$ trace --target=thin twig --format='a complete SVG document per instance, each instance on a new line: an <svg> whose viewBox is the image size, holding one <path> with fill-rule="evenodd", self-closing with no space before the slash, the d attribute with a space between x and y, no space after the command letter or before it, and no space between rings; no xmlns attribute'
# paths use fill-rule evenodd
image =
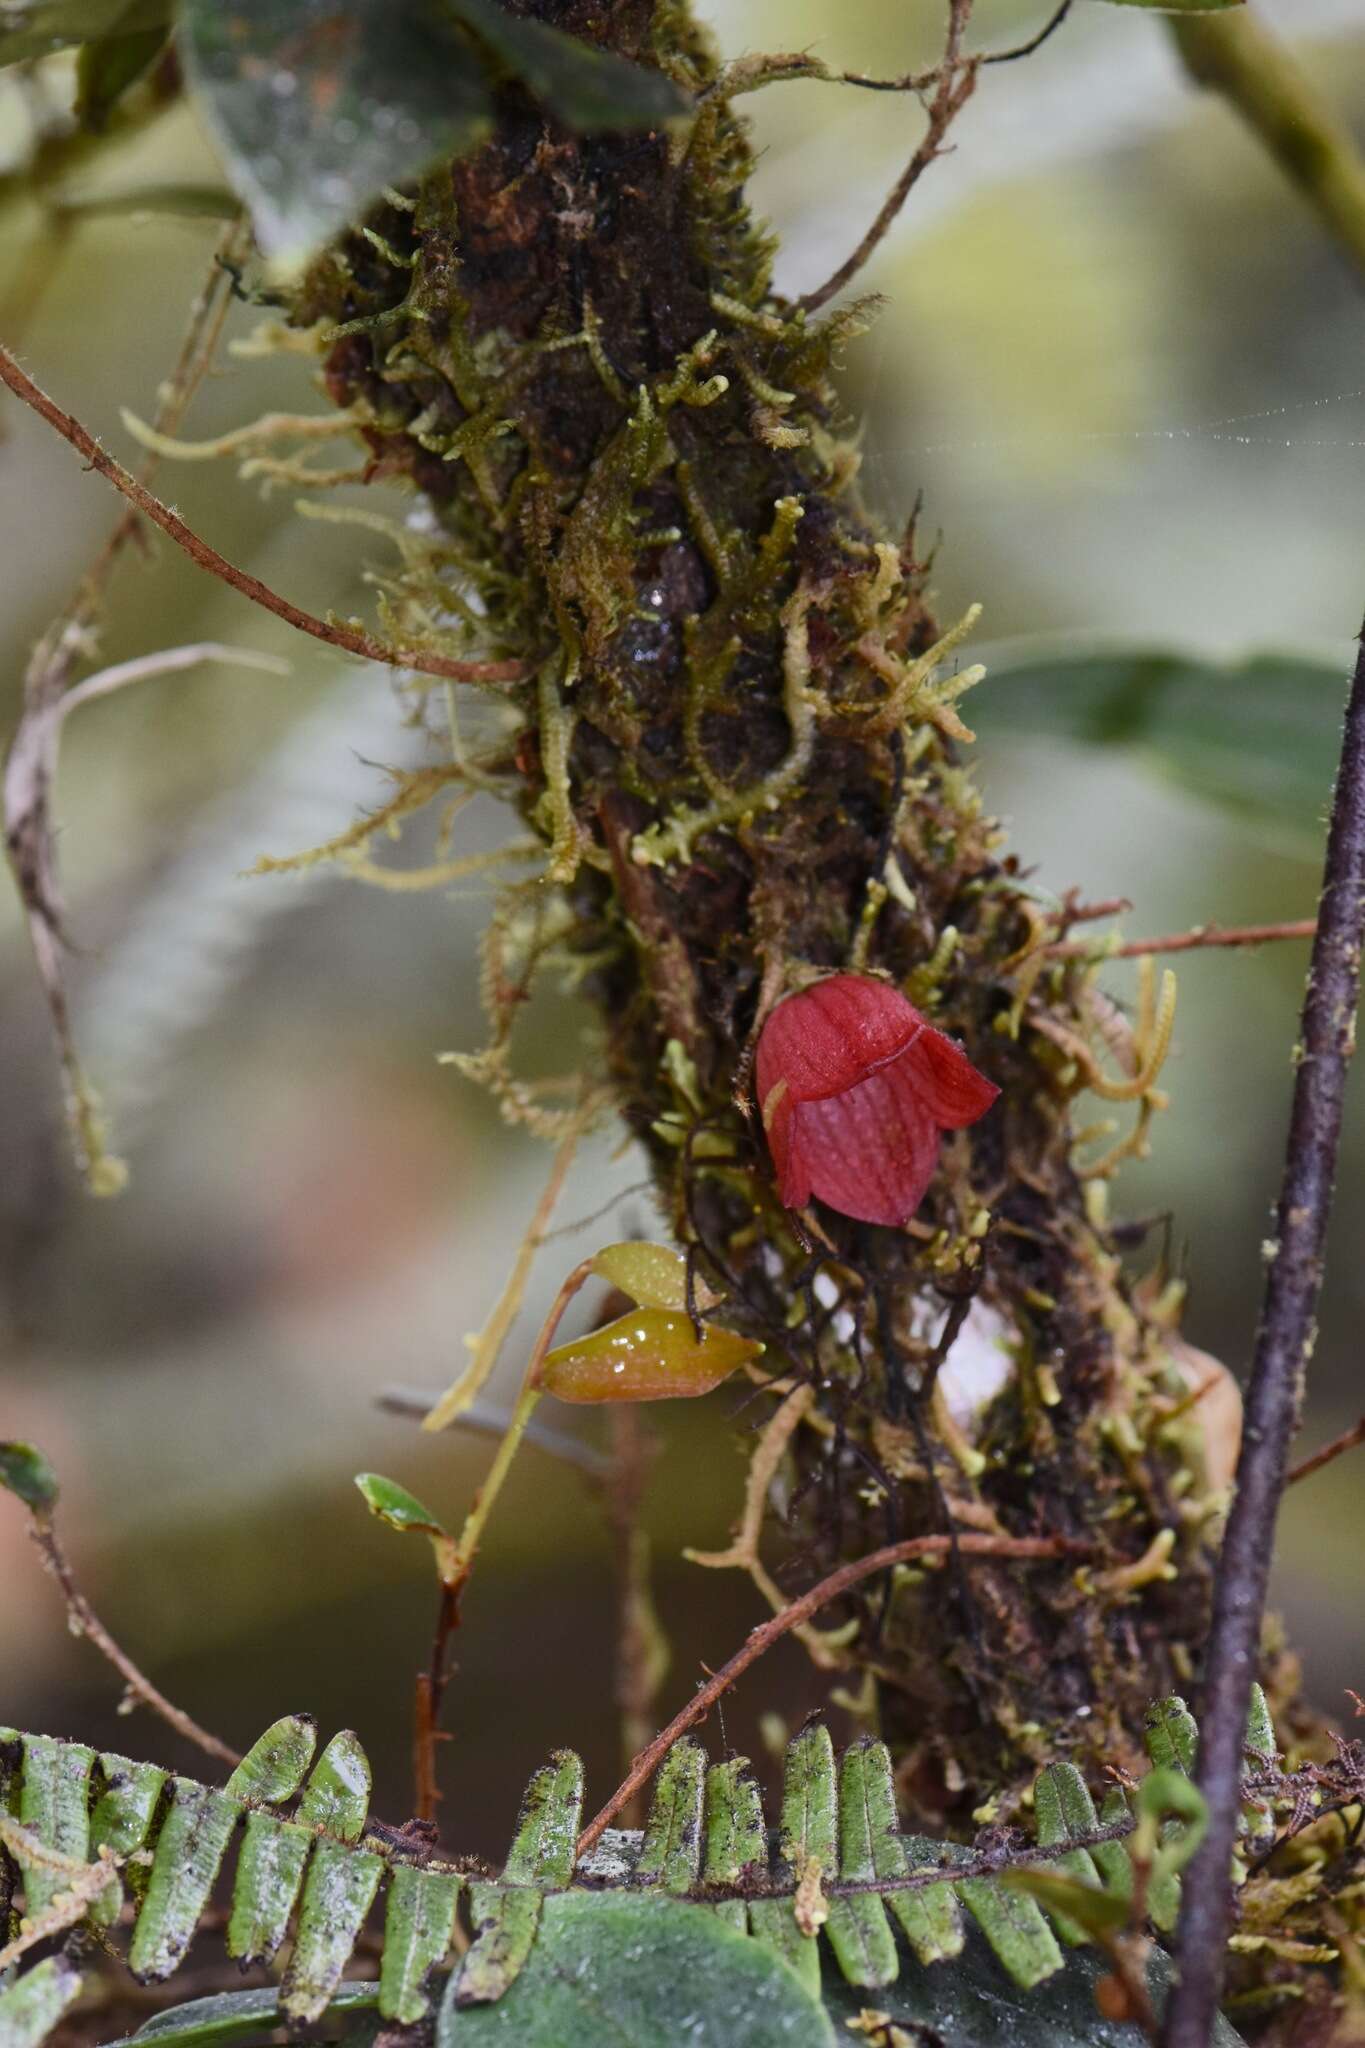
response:
<svg viewBox="0 0 1365 2048"><path fill-rule="evenodd" d="M441 1797L436 1764L437 1744L450 1736L438 1726L450 1670L450 1645L459 1620L459 1590L444 1582L438 1586L438 1607L428 1668L419 1673L415 1682L413 1760L415 1818L434 1822Z"/></svg>
<svg viewBox="0 0 1365 2048"><path fill-rule="evenodd" d="M1249 1687L1255 1672L1276 1524L1313 1336L1341 1126L1347 1067L1353 1048L1365 911L1365 626L1348 704L1325 860L1324 881L1302 1018L1284 1176L1248 1391L1236 1489L1218 1568L1205 1678L1198 1781L1209 1806L1209 1827L1184 1883L1179 1930L1180 1978L1170 2001L1162 2038L1166 2048L1206 2048L1218 2011L1231 1915L1230 1865L1236 1832Z"/></svg>
<svg viewBox="0 0 1365 2048"><path fill-rule="evenodd" d="M124 509L78 587L39 640L24 675L24 702L26 711L60 693L78 660L89 653L89 638L102 605L105 583L129 542L144 532L139 513L131 504ZM231 301L231 272L234 260L244 250L247 231L239 218L224 231L191 309L178 357L161 391L153 423L159 434L174 435L212 362ZM149 485L161 458L150 453L138 472L141 483Z"/></svg>
<svg viewBox="0 0 1365 2048"><path fill-rule="evenodd" d="M66 1087L68 1117L80 1164L94 1192L115 1192L123 1184L123 1164L105 1151L97 1103L79 1061L72 1031L63 964L63 908L51 812L63 728L70 713L83 704L147 679L217 661L279 674L289 673L289 663L275 655L207 642L160 651L103 669L63 692L45 688L25 693L24 708L6 760L0 794L5 850L15 874Z"/></svg>
<svg viewBox="0 0 1365 2048"><path fill-rule="evenodd" d="M125 1681L129 1694L157 1714L185 1739L222 1762L235 1767L241 1760L240 1755L169 1700L139 1669L109 1633L77 1585L72 1568L50 1517L36 1513L30 1515L30 1534L45 1563L59 1583L65 1599L72 1632L87 1637Z"/></svg>
<svg viewBox="0 0 1365 2048"><path fill-rule="evenodd" d="M1365 1416L1362 1416L1354 1425L1290 1468L1286 1480L1286 1486L1293 1485L1324 1467L1345 1452L1365 1442Z"/></svg>
<svg viewBox="0 0 1365 2048"><path fill-rule="evenodd" d="M1249 947L1277 941L1311 939L1317 931L1317 919L1309 918L1240 927L1225 927L1217 925L1198 925L1184 932L1125 942L1111 949L1100 944L1068 940L1054 942L1043 950L1052 958L1133 958L1205 948Z"/></svg>
<svg viewBox="0 0 1365 2048"><path fill-rule="evenodd" d="M1128 913L1133 907L1131 900L1123 896L1086 902L1079 898L1079 893L1073 889L1067 892L1055 921L1064 927L1083 922L1091 922Z"/></svg>
<svg viewBox="0 0 1365 2048"><path fill-rule="evenodd" d="M521 661L462 661L417 648L394 647L361 630L307 613L231 562L200 537L109 454L105 452L78 420L63 410L26 375L6 349L0 346L0 378L143 514L170 537L199 566L292 627L330 645L364 659L464 682L503 684L520 680L528 673Z"/></svg>
<svg viewBox="0 0 1365 2048"><path fill-rule="evenodd" d="M920 176L939 155L949 127L974 90L981 58L962 56L962 44L973 0L949 0L949 22L942 63L934 75L933 95L927 106L927 127L922 140L868 230L854 251L818 289L802 296L797 305L808 314L820 310L864 267L895 221Z"/></svg>
<svg viewBox="0 0 1365 2048"><path fill-rule="evenodd" d="M613 1469L612 1460L584 1438L536 1418L526 1425L525 1440L552 1456L578 1469L595 1482L606 1481ZM374 1404L387 1413L418 1420L424 1419L441 1396L442 1390L395 1386L382 1389ZM511 1409L493 1402L477 1400L464 1407L451 1427L502 1438L511 1422Z"/></svg>
<svg viewBox="0 0 1365 2048"><path fill-rule="evenodd" d="M1033 54L1046 43L1065 22L1070 13L1073 0L1063 0L1038 32L1023 42L1001 52L989 53L979 59L982 65L993 65L1017 61Z"/></svg>
<svg viewBox="0 0 1365 2048"><path fill-rule="evenodd" d="M807 51L760 56L748 55L723 68L711 85L698 96L700 102L716 98L730 99L772 84L799 80L842 84L864 90L889 94L922 93L939 83L945 73L944 63L925 71L878 77L864 72L831 67ZM1005 49L980 55L975 61L982 66L1010 63L1033 54L1062 26L1070 12L1074 0L1063 0L1039 31L1025 41Z"/></svg>
<svg viewBox="0 0 1365 2048"><path fill-rule="evenodd" d="M584 1856L653 1772L675 1742L702 1719L743 1673L778 1641L865 1578L914 1559L949 1553L953 1540L944 1534L912 1538L886 1546L844 1565L770 1619L754 1628L740 1649L701 1686L690 1701L636 1759L625 1779L583 1832L577 1846L578 1858ZM966 1533L956 1540L963 1554L1022 1560L1045 1560L1086 1553L1090 1546L1062 1537L1015 1538Z"/></svg>

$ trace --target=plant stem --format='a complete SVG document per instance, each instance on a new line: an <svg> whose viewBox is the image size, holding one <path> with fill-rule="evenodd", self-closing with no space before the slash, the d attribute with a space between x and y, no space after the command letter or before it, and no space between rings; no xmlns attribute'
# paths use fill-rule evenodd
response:
<svg viewBox="0 0 1365 2048"><path fill-rule="evenodd" d="M1247 8L1232 15L1171 19L1167 24L1185 67L1196 82L1219 93L1254 132L1291 182L1299 187L1338 246L1365 272L1365 166L1349 134L1287 50Z"/></svg>
<svg viewBox="0 0 1365 2048"><path fill-rule="evenodd" d="M1209 1829L1184 1882L1179 1931L1180 1979L1172 1995L1162 2036L1164 2048L1206 2048L1217 2013L1231 1916L1230 1864L1236 1831L1248 1695L1255 1668L1279 1506L1312 1343L1341 1125L1347 1066L1353 1050L1365 908L1365 626L1348 705L1327 846L1323 889L1304 1005L1284 1174L1273 1251L1255 1344L1235 1494L1218 1568L1204 1689L1198 1780L1209 1806Z"/></svg>
<svg viewBox="0 0 1365 2048"><path fill-rule="evenodd" d="M1311 939L1317 931L1317 919L1310 918L1241 927L1224 927L1212 924L1196 926L1185 932L1129 941L1110 949L1102 943L1066 940L1052 943L1044 949L1050 958L1130 958L1199 949L1253 946L1276 941Z"/></svg>
<svg viewBox="0 0 1365 2048"><path fill-rule="evenodd" d="M1316 1472L1345 1452L1365 1442L1365 1415L1348 1429L1293 1466L1288 1472L1286 1484L1293 1485Z"/></svg>
<svg viewBox="0 0 1365 2048"><path fill-rule="evenodd" d="M865 1578L899 1564L928 1556L946 1555L956 1547L961 1553L1022 1560L1049 1560L1086 1553L1090 1546L1063 1537L1013 1538L968 1533L954 1537L935 1535L912 1538L887 1546L845 1564L771 1618L753 1629L741 1648L707 1680L660 1734L638 1756L622 1783L580 1836L576 1854L580 1858L588 1852L648 1778L675 1742L707 1714L740 1675L780 1639Z"/></svg>
<svg viewBox="0 0 1365 2048"><path fill-rule="evenodd" d="M109 1633L77 1585L72 1568L52 1522L44 1515L32 1514L29 1534L62 1590L72 1632L86 1637L124 1679L130 1695L149 1707L184 1738L212 1756L234 1767L242 1761L239 1754L166 1698L140 1670Z"/></svg>
<svg viewBox="0 0 1365 2048"><path fill-rule="evenodd" d="M62 409L24 373L9 351L0 346L0 379L72 446L133 505L183 549L195 563L294 628L335 647L365 659L461 681L503 684L522 679L526 672L520 661L462 661L415 648L395 648L358 629L309 614L227 560L104 450L76 418Z"/></svg>
<svg viewBox="0 0 1365 2048"><path fill-rule="evenodd" d="M804 295L798 303L809 314L819 310L859 273L891 229L917 181L942 151L948 129L974 91L980 58L963 58L961 48L973 0L949 0L949 19L943 59L935 75L935 90L927 108L928 124L922 140L871 225L854 251L819 288Z"/></svg>

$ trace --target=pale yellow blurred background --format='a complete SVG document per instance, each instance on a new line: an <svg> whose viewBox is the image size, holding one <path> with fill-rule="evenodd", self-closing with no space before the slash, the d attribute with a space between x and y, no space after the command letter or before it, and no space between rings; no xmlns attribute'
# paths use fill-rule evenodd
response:
<svg viewBox="0 0 1365 2048"><path fill-rule="evenodd" d="M116 579L102 652L111 660L209 635L289 655L291 678L204 670L99 704L72 721L59 794L77 1030L133 1173L118 1202L92 1203L70 1169L45 1022L11 892L0 890L0 1435L37 1438L62 1472L67 1536L89 1594L162 1685L238 1744L291 1707L358 1728L374 1755L385 1811L405 1810L410 1677L425 1655L432 1597L425 1552L367 1517L350 1474L378 1468L458 1521L490 1456L484 1437L427 1438L373 1406L380 1386L446 1382L493 1301L550 1161L435 1055L482 1042L473 960L486 894L377 895L348 880L240 879L255 857L322 839L386 793L382 767L422 758L386 674L337 664L160 548ZM1291 647L1345 666L1365 598L1365 287L1227 112L1186 86L1158 20L1080 0L1064 31L1031 61L991 72L866 280L888 300L847 366L872 495L898 517L922 488L943 616L983 600L983 658L1056 642L1139 641L1220 655ZM610 1551L598 1502L577 1473L530 1449L498 1512L468 1602L450 1701L446 1828L464 1847L496 1849L526 1774L554 1741L582 1747L599 1788L615 1766ZM1189 1335L1244 1373L1283 1138L1302 949L1185 960L1170 1095L1151 1163L1127 1170L1117 1202L1133 1214L1171 1208L1191 1279ZM1128 933L1311 912L1319 821L1262 836L1146 773L1141 763L993 734L991 682L971 699L985 790L1047 886L1134 898ZM148 416L217 233L212 221L92 219L58 236L30 207L0 206L0 332L42 382L128 460L120 405ZM787 237L778 282L808 288L855 243L913 142L915 115L898 99L790 83L749 101L764 149L756 195ZM650 1420L663 1445L650 1506L661 1612L674 1644L670 1709L757 1617L745 1587L680 1561L680 1545L722 1542L743 1478L727 1397ZM10 402L0 412L0 602L6 629L0 727L12 723L23 659L115 515L114 499L38 421ZM70 1640L13 1505L0 1500L0 1719L167 1756L163 1730L115 1720L113 1684L89 1648ZM1365 1683L1365 1464L1343 1461L1290 1496L1278 1590L1324 1704ZM383 545L351 529L307 524L221 463L165 469L160 488L215 546L305 606L359 612ZM932 56L936 10L872 0L736 0L711 10L728 51L813 45L833 63L896 71ZM1359 1332L1365 1313L1365 1100L1355 1092L1305 1448L1365 1408ZM610 1218L546 1246L499 1390L513 1386L539 1306L591 1243L652 1224L639 1163L603 1135L587 1150L557 1212L566 1225L622 1195ZM1365 148L1365 18L1358 0L1258 0L1350 122ZM223 357L185 429L207 437L272 408L321 409L302 360ZM110 183L215 173L182 110L104 172ZM751 1744L766 1689L793 1711L819 1695L795 1650L737 1702L729 1734ZM528 1060L561 1065L582 1018L547 991L523 1029ZM1007 42L1046 10L980 0L979 40ZM507 822L476 809L460 844L492 844ZM0 151L19 119L0 84Z"/></svg>

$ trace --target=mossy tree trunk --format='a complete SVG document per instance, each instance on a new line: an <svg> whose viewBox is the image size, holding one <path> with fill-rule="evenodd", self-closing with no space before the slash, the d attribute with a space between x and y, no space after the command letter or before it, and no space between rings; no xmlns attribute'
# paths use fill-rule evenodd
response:
<svg viewBox="0 0 1365 2048"><path fill-rule="evenodd" d="M509 692L518 730L481 762L546 844L548 873L503 900L486 973L495 1037L480 1066L512 1110L551 1124L508 1067L510 1025L538 959L575 962L601 1016L601 1064L653 1167L668 1218L735 1323L766 1340L765 1366L818 1389L784 1473L786 1585L894 1537L954 1526L1086 1539L1092 1558L1024 1569L983 1560L875 1584L835 1621L855 1624L843 1661L875 1677L877 1709L919 1813L961 1822L993 1787L1017 1787L1058 1750L1120 1762L1134 1755L1145 1701L1189 1683L1207 1617L1210 1508L1196 1447L1171 1417L1186 1389L1170 1351L1170 1301L1124 1280L1117 1234L1073 1161L1072 1100L1117 1051L1144 1127L1153 1099L1142 1050L1093 994L1084 964L1043 953L1055 936L972 784L951 692L915 664L937 641L913 534L893 536L858 498L856 458L829 381L835 351L861 324L856 307L814 322L771 289L771 243L747 211L747 145L706 43L673 0L540 0L525 10L671 72L702 100L686 132L579 140L553 129L511 88L492 143L429 178L313 269L290 311L297 324L345 323L325 357L329 391L357 411L377 474L405 473L432 509L431 540L391 598L407 629L524 657L535 678ZM946 1141L941 1171L908 1229L863 1225L822 1208L805 1231L782 1210L747 1082L756 1017L782 991L850 964L890 978L1004 1090L989 1117ZM1014 1361L1010 1381L969 1443L928 1381L945 1314L955 1329L970 1301L974 1326L1003 1329Z"/></svg>

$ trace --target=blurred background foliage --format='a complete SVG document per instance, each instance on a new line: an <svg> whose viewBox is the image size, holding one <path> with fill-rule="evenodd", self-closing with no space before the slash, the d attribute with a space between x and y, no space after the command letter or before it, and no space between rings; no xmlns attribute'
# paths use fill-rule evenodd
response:
<svg viewBox="0 0 1365 2048"><path fill-rule="evenodd" d="M207 636L288 654L290 678L202 669L82 711L65 745L58 812L74 934L75 1027L134 1173L118 1202L91 1202L69 1164L52 1052L14 897L0 896L0 1434L39 1440L64 1476L66 1537L92 1601L164 1688L238 1745L286 1708L359 1729L376 1764L380 1811L406 1811L411 1674L425 1656L434 1599L424 1556L367 1517L349 1478L361 1466L393 1474L457 1523L491 1454L483 1437L427 1437L374 1405L385 1384L444 1385L499 1291L549 1158L434 1055L482 1042L473 947L488 904L473 884L442 894L378 894L346 879L242 878L257 856L312 844L385 795L384 767L424 758L389 675L339 666L160 547L116 576L101 651L112 660ZM1158 19L1082 4L1032 60L990 72L867 280L887 301L846 368L870 494L895 517L922 491L942 616L985 602L976 655L996 664L1138 643L1225 658L1305 652L1344 672L1364 593L1365 407L1361 282L1225 108L1189 87ZM528 1449L499 1509L467 1603L448 1708L445 1829L465 1848L497 1848L528 1769L553 1741L581 1748L599 1785L616 1764L611 1546L600 1500L578 1471ZM1138 757L1021 733L989 680L969 700L983 787L1043 886L1133 899L1126 934L1311 914L1327 788L1271 823L1201 802L1198 773L1163 780ZM1191 1279L1187 1334L1243 1373L1283 1139L1303 947L1185 958L1168 1113L1115 1192L1121 1212L1169 1214L1172 1254ZM14 189L32 107L12 73L0 77L0 334L118 455L134 455L118 408L149 416L219 230L211 217L53 216ZM904 101L801 82L748 101L762 148L755 197L784 235L779 284L812 287L858 237L906 153L915 113ZM659 1609L673 1646L670 1704L758 1618L747 1584L682 1562L680 1546L723 1544L744 1473L732 1391L648 1416L661 1447L648 1500ZM3 408L3 726L13 723L24 658L116 515L116 502L28 413ZM166 1731L118 1724L109 1675L65 1630L14 1507L0 1508L0 1720L166 1756ZM363 611L373 537L297 518L288 487L263 498L224 463L163 470L162 493L235 561L315 610ZM1359 1581L1365 1495L1349 1458L1289 1495L1277 1592L1322 1703L1365 1681ZM831 62L883 72L933 60L938 13L858 0L719 0L707 10L727 51L813 45ZM1365 1301L1365 1103L1354 1098L1304 1449L1355 1419ZM639 1161L603 1133L580 1158L555 1220L611 1215L548 1244L504 1364L503 1398L562 1271L604 1238L653 1227ZM1365 26L1355 0L1259 0L1259 8L1365 141ZM320 410L305 360L222 356L185 429L206 438L271 409ZM90 171L93 193L218 177L210 149L180 105ZM762 1756L759 1705L799 1716L821 1690L790 1644L731 1711L728 1736ZM522 1027L528 1064L561 1067L582 1016L547 990ZM1038 10L980 0L983 43L1025 32ZM508 820L476 808L461 823L462 846L496 843ZM1131 1001L1132 965L1115 964L1109 985ZM248 334L258 313L234 307L228 335Z"/></svg>

